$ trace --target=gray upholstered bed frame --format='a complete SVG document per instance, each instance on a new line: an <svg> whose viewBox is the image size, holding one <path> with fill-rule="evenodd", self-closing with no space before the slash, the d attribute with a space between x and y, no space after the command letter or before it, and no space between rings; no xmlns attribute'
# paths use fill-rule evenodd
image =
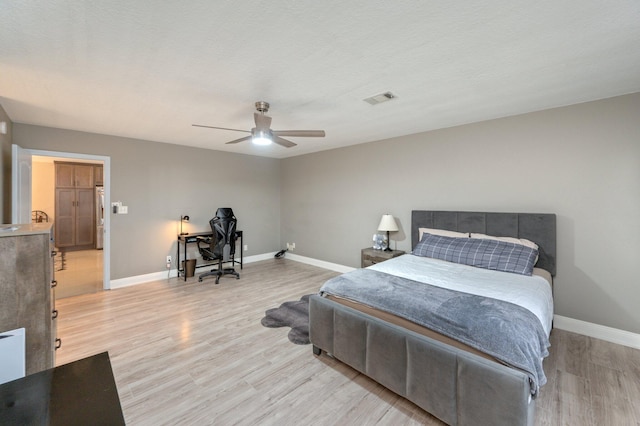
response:
<svg viewBox="0 0 640 426"><path fill-rule="evenodd" d="M323 350L412 402L450 425L532 425L534 420L535 402L531 397L529 380L526 374L520 371L456 348L319 296L315 295L310 298L310 338L316 356ZM540 246L540 257L537 265L555 275L556 255L556 223L554 214L491 213L427 211L412 211L412 248L418 241L418 228L423 227L524 238L534 241Z"/></svg>

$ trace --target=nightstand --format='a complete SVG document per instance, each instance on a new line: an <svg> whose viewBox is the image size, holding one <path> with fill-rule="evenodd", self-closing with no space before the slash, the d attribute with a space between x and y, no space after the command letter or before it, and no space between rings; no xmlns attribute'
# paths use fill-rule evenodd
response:
<svg viewBox="0 0 640 426"><path fill-rule="evenodd" d="M405 254L405 251L399 250L386 251L382 250L378 250L371 248L366 248L361 250L361 267L364 268L390 259Z"/></svg>

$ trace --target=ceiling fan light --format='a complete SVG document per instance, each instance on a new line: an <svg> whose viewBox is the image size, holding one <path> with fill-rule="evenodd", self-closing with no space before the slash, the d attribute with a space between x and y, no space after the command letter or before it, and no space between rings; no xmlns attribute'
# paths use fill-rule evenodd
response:
<svg viewBox="0 0 640 426"><path fill-rule="evenodd" d="M267 137L254 137L253 136L252 141L255 145L270 145L272 142L272 140Z"/></svg>
<svg viewBox="0 0 640 426"><path fill-rule="evenodd" d="M253 132L252 139L252 143L256 144L257 145L269 145L273 142L271 133L270 132L263 130L255 130L257 131Z"/></svg>

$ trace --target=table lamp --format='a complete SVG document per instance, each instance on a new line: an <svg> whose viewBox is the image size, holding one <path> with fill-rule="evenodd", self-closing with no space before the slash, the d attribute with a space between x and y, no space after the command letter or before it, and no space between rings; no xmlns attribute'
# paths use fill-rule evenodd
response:
<svg viewBox="0 0 640 426"><path fill-rule="evenodd" d="M183 223L186 222L188 223L190 219L188 215L185 215L180 217L180 235L188 235L188 233L187 232L183 232Z"/></svg>
<svg viewBox="0 0 640 426"><path fill-rule="evenodd" d="M387 248L383 251L392 251L390 247L390 243L389 234L390 231L398 231L398 228L393 216L389 214L383 214L382 218L378 227L378 231L386 231L387 235Z"/></svg>

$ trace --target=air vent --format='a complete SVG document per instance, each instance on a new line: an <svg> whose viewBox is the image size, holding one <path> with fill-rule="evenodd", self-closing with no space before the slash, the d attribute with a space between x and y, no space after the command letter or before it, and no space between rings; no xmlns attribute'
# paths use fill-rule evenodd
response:
<svg viewBox="0 0 640 426"><path fill-rule="evenodd" d="M372 105L376 105L380 103L386 102L396 98L396 97L393 93L389 92L385 92L368 98L365 98L364 101Z"/></svg>

